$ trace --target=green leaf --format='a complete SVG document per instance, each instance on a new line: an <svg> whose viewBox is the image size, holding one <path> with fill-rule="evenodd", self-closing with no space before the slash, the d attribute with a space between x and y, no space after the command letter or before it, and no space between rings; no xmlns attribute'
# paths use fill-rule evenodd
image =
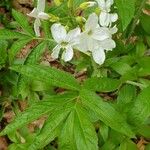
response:
<svg viewBox="0 0 150 150"><path fill-rule="evenodd" d="M3 40L0 40L0 65L2 65L6 63L7 57L7 52L8 42Z"/></svg>
<svg viewBox="0 0 150 150"><path fill-rule="evenodd" d="M13 9L12 12L12 14L14 18L26 33L29 33L30 35L34 35L34 32L32 28L29 24L29 22L26 16L25 16L19 12Z"/></svg>
<svg viewBox="0 0 150 150"><path fill-rule="evenodd" d="M129 122L135 126L135 127L137 126L138 127L142 125L150 115L150 93L149 95L150 90L150 86L146 88L141 91L141 92L138 96L136 100L132 109L129 114Z"/></svg>
<svg viewBox="0 0 150 150"><path fill-rule="evenodd" d="M119 92L117 99L117 101L118 105L122 105L123 108L125 104L130 103L133 99L134 97L135 99L136 94L136 90L135 86L130 85L127 85L123 86Z"/></svg>
<svg viewBox="0 0 150 150"><path fill-rule="evenodd" d="M27 76L31 78L32 79L42 81L46 83L49 83L51 85L66 88L66 89L77 90L77 91L80 90L80 86L79 84L73 76L68 73L61 71L55 68L42 66L34 65L15 65L17 66L12 66L11 69L22 74Z"/></svg>
<svg viewBox="0 0 150 150"><path fill-rule="evenodd" d="M133 18L134 17L135 9L135 2L137 1L133 0L115 0L116 5L118 9L118 12L122 23L122 27L124 31L125 30Z"/></svg>
<svg viewBox="0 0 150 150"><path fill-rule="evenodd" d="M56 111L51 115L49 117L41 131L36 137L32 144L29 146L28 150L35 150L43 148L45 146L51 142L58 134L59 133L62 122L64 121L67 116L69 112L70 111L65 111L64 109L62 110Z"/></svg>
<svg viewBox="0 0 150 150"><path fill-rule="evenodd" d="M7 126L6 127L0 134L0 135L4 135L16 130L16 129L20 128L26 124L27 124L37 119L41 116L48 113L49 112L53 110L53 107L51 107L42 102L41 104L41 102L32 106L24 112L18 115L12 123Z"/></svg>
<svg viewBox="0 0 150 150"><path fill-rule="evenodd" d="M47 42L41 42L41 43L36 46L36 47L32 49L30 53L28 55L24 62L24 64L36 64L38 62L45 50L47 45ZM22 75L20 75L18 81L17 86L18 84L18 94L21 94L22 96L22 98L25 98L28 94L29 96L30 91L31 90L29 90L32 83L32 81L31 81Z"/></svg>
<svg viewBox="0 0 150 150"><path fill-rule="evenodd" d="M150 125L144 125L140 127L138 131L138 133L144 137L149 139L150 137L150 131L149 133L150 129Z"/></svg>
<svg viewBox="0 0 150 150"><path fill-rule="evenodd" d="M100 97L95 94L95 93L88 90L83 89L80 94L82 101L83 104L93 111L98 115L100 120L104 122L105 124L109 126L113 129L130 137L134 137L134 135L130 128L130 127L127 123L125 119L108 103L103 101Z"/></svg>
<svg viewBox="0 0 150 150"><path fill-rule="evenodd" d="M8 150L27 150L29 145L28 143L23 144L19 144L16 143L9 145Z"/></svg>
<svg viewBox="0 0 150 150"><path fill-rule="evenodd" d="M117 150L119 149L116 149L119 144L124 140L126 139L126 137L118 132L114 131L115 130L111 130L110 129L109 134L107 141L104 143L102 147L99 148L102 150L115 150L113 149Z"/></svg>
<svg viewBox="0 0 150 150"><path fill-rule="evenodd" d="M47 42L42 42L39 44L34 48L32 50L27 57L24 63L25 64L33 64L37 63L37 62L41 57L45 50L46 50Z"/></svg>
<svg viewBox="0 0 150 150"><path fill-rule="evenodd" d="M96 78L91 78L86 80L83 85L83 89L84 88L94 91L101 92L109 92L117 90L119 87L121 82L120 81L116 79L106 78L105 77L101 78L98 78L94 77Z"/></svg>
<svg viewBox="0 0 150 150"><path fill-rule="evenodd" d="M5 38L5 40L12 39L19 39L31 37L24 34L18 32L5 29L0 29L0 39L4 40Z"/></svg>
<svg viewBox="0 0 150 150"><path fill-rule="evenodd" d="M72 110L72 111L68 117L66 121L62 130L61 135L59 141L60 139L60 145L59 149L62 150L98 150L98 141L96 133L94 127L91 123L89 118L88 117L86 112L82 109L80 105L77 104L75 107L75 110Z"/></svg>
<svg viewBox="0 0 150 150"><path fill-rule="evenodd" d="M64 104L65 106L67 102L75 98L76 94L74 93L65 93L67 94L63 94L56 96L52 96L47 99L48 100L43 100L39 102L35 103L25 111L24 112L19 114L12 123L7 126L6 127L0 134L0 135L4 135L14 131L31 122L37 119L43 115L47 114L51 112L55 109L59 109L59 107L63 107Z"/></svg>
<svg viewBox="0 0 150 150"><path fill-rule="evenodd" d="M132 69L133 68L129 67L131 66L126 63L122 62L116 62L112 64L111 67L112 69L121 75L123 75Z"/></svg>
<svg viewBox="0 0 150 150"><path fill-rule="evenodd" d="M123 142L120 144L120 146L118 150L138 150L138 149L135 143L134 144L131 140L127 140Z"/></svg>
<svg viewBox="0 0 150 150"><path fill-rule="evenodd" d="M20 39L14 42L10 49L9 54L9 59L10 63L12 63L16 55L19 51L20 50L29 42L33 39L31 38L27 38L23 39Z"/></svg>
<svg viewBox="0 0 150 150"><path fill-rule="evenodd" d="M149 26L150 22L150 16L146 14L142 13L142 15L140 19L141 20L141 24L146 33L148 33L150 36L150 30Z"/></svg>

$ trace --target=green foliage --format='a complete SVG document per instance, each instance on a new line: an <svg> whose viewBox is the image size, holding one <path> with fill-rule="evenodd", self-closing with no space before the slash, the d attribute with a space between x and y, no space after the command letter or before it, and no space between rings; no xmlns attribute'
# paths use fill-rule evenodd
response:
<svg viewBox="0 0 150 150"><path fill-rule="evenodd" d="M118 11L122 24L122 29L125 30L133 18L134 17L135 9L135 2L137 1L133 0L115 0L117 7Z"/></svg>
<svg viewBox="0 0 150 150"><path fill-rule="evenodd" d="M80 8L80 4L84 2L90 2L83 0L56 0L51 2L51 5L46 5L46 11L49 15L49 20L40 19L41 27L40 25L41 36L37 37L33 30L33 26L28 17L17 11L12 8L12 15L17 25L14 29L6 27L0 29L0 121L2 121L8 104L11 106L12 110L15 114L14 120L10 123L0 132L0 136L8 136L11 142L7 150L100 150L138 150L136 143L140 136L147 141L150 137L150 124L149 120L150 114L150 66L150 32L149 25L150 17L148 13L150 9L150 5L144 0L115 0L116 7L113 11L119 14L119 18L117 26L119 30L113 38L116 43L116 48L112 51L106 52L106 60L104 64L100 66L92 62L90 51L81 54L76 48L74 51L75 58L68 63L59 59L54 60L48 55L57 44L54 40L50 29L54 22L58 22L65 26L67 31L76 27L80 27L83 32L85 28L84 24L89 15L94 12L98 15L101 13L96 3L92 8L87 7L89 3L84 3L85 9ZM36 43L31 49L27 50L27 55L24 59L17 58L17 54L21 52L23 47L32 43ZM44 119L44 123L34 129L32 133L28 130L28 125L41 118ZM19 104L22 99L28 106L24 111L20 110ZM147 143L146 150L150 147ZM63 47L60 52L62 55ZM46 65L44 64L46 59Z"/></svg>
<svg viewBox="0 0 150 150"><path fill-rule="evenodd" d="M23 65L25 66L20 65L16 65L16 66L11 67L11 69L20 73L27 76L32 77L30 78L35 79L49 84L55 86L62 87L68 89L76 90L80 90L80 88L79 84L75 79L75 78L67 73L60 70L56 69L52 67L41 66L37 65ZM38 75L37 73L38 71Z"/></svg>

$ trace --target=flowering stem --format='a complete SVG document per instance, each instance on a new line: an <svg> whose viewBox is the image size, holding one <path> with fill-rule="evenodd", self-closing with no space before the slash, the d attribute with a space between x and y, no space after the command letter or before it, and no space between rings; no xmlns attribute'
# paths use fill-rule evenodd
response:
<svg viewBox="0 0 150 150"><path fill-rule="evenodd" d="M40 38L36 37L33 39L37 40L41 40L48 41L55 43L56 43L53 39L45 38Z"/></svg>
<svg viewBox="0 0 150 150"><path fill-rule="evenodd" d="M93 70L92 77L102 77L102 75L100 71L100 67L97 65L93 59L91 59Z"/></svg>

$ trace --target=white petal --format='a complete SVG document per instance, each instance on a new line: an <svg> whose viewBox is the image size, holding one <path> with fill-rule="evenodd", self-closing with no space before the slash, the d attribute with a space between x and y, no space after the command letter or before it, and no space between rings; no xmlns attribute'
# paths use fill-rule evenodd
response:
<svg viewBox="0 0 150 150"><path fill-rule="evenodd" d="M68 32L66 39L68 41L69 41L75 38L80 35L81 29L80 31L80 27L79 29L78 27Z"/></svg>
<svg viewBox="0 0 150 150"><path fill-rule="evenodd" d="M110 24L111 19L110 21L110 14L105 12L101 12L100 17L99 15L100 25L106 27Z"/></svg>
<svg viewBox="0 0 150 150"><path fill-rule="evenodd" d="M88 18L87 22L86 20L85 29L87 31L92 30L96 27L98 26L98 16L94 13L92 13Z"/></svg>
<svg viewBox="0 0 150 150"><path fill-rule="evenodd" d="M103 40L111 37L111 35L109 29L105 27L99 27L95 29L92 35L92 36L94 39L102 41Z"/></svg>
<svg viewBox="0 0 150 150"><path fill-rule="evenodd" d="M89 51L93 51L93 50L98 48L98 41L92 38L89 38L87 42L88 48Z"/></svg>
<svg viewBox="0 0 150 150"><path fill-rule="evenodd" d="M117 29L116 24L114 27L110 28L110 33L112 34L114 34L118 31L118 27Z"/></svg>
<svg viewBox="0 0 150 150"><path fill-rule="evenodd" d="M57 59L59 56L59 54L61 46L60 45L58 45L55 47L54 48L52 51L52 55L51 53L52 58Z"/></svg>
<svg viewBox="0 0 150 150"><path fill-rule="evenodd" d="M38 14L38 18L46 20L49 19L49 15L47 13L41 12Z"/></svg>
<svg viewBox="0 0 150 150"><path fill-rule="evenodd" d="M71 60L73 57L73 50L71 46L67 46L62 55L62 59L66 62Z"/></svg>
<svg viewBox="0 0 150 150"><path fill-rule="evenodd" d="M98 4L101 9L104 8L105 8L105 0L96 0Z"/></svg>
<svg viewBox="0 0 150 150"><path fill-rule="evenodd" d="M52 35L56 42L59 43L63 41L64 39L65 41L66 35L67 34L65 28L65 27L60 24L55 23L55 24L52 25L51 28Z"/></svg>
<svg viewBox="0 0 150 150"><path fill-rule="evenodd" d="M37 8L39 12L44 12L45 8L45 0L38 0L37 4Z"/></svg>
<svg viewBox="0 0 150 150"><path fill-rule="evenodd" d="M104 63L106 56L105 58L105 53L103 49L102 48L98 48L100 49L97 49L92 52L93 58L96 63L100 65Z"/></svg>
<svg viewBox="0 0 150 150"><path fill-rule="evenodd" d="M110 14L111 22L116 22L118 18L118 17L117 13L112 13L114 14Z"/></svg>
<svg viewBox="0 0 150 150"><path fill-rule="evenodd" d="M113 4L115 2L112 0L106 0L106 7L108 11Z"/></svg>
<svg viewBox="0 0 150 150"><path fill-rule="evenodd" d="M41 36L40 35L40 28L41 24L40 19L37 18L34 23L34 30L36 34L37 37Z"/></svg>
<svg viewBox="0 0 150 150"><path fill-rule="evenodd" d="M105 40L101 42L100 41L100 45L103 49L107 50L111 50L116 47L116 44L114 40L110 39L107 39Z"/></svg>
<svg viewBox="0 0 150 150"><path fill-rule="evenodd" d="M79 44L75 45L77 46L74 47L80 51L84 52L88 51L88 37L86 33L82 33L79 39L80 43L79 41Z"/></svg>
<svg viewBox="0 0 150 150"><path fill-rule="evenodd" d="M37 8L34 8L31 13L27 14L28 16L36 18L38 17L38 12Z"/></svg>

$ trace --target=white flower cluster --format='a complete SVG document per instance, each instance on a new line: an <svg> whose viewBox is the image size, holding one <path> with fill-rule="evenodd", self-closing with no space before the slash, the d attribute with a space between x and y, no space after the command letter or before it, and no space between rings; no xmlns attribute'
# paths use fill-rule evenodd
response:
<svg viewBox="0 0 150 150"><path fill-rule="evenodd" d="M117 30L116 26L112 27L112 23L113 23L118 20L118 15L115 13L110 13L111 9L111 7L113 4L113 0L96 0L99 7L101 11L99 16L95 13L90 14L85 24L84 31L81 32L81 29L78 27L72 30L71 30L67 33L66 28L59 23L56 23L51 26L51 32L54 39L57 43L56 47L52 50L52 57L56 59L59 57L60 50L63 49L62 58L66 62L71 60L73 57L73 49L77 49L82 52L87 53L91 53L95 62L100 65L104 63L105 59L105 50L106 52L110 50L111 50L116 47L115 41L112 39L112 35L117 32ZM40 34L39 28L41 24L40 19L49 19L48 14L44 13L45 5L45 0L38 0L38 4L37 8L34 8L32 12L28 15L32 17L36 18L34 25L34 29L37 36L41 35ZM90 1L89 4L91 3Z"/></svg>

